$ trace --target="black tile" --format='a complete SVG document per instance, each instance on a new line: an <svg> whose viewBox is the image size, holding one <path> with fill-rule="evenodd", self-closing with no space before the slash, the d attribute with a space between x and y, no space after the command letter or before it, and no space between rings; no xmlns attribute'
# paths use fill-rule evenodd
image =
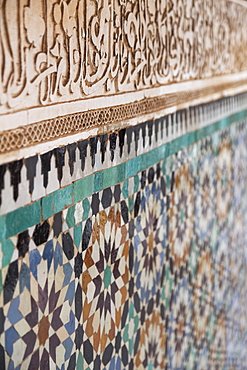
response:
<svg viewBox="0 0 247 370"><path fill-rule="evenodd" d="M115 349L118 354L120 347L121 349L121 345L122 337L120 332L119 331L115 339Z"/></svg>
<svg viewBox="0 0 247 370"><path fill-rule="evenodd" d="M34 179L36 175L36 167L38 160L38 155L36 155L25 159L25 165L27 169L27 178L29 181L29 193L32 194L34 189Z"/></svg>
<svg viewBox="0 0 247 370"><path fill-rule="evenodd" d="M70 357L69 364L67 370L75 370L76 364L76 353L72 353L74 354Z"/></svg>
<svg viewBox="0 0 247 370"><path fill-rule="evenodd" d="M97 355L94 361L93 366L93 370L101 370L101 364L100 355Z"/></svg>
<svg viewBox="0 0 247 370"><path fill-rule="evenodd" d="M128 350L126 346L127 345L123 345L121 353L121 358L124 365L124 366L128 366L127 365L129 361Z"/></svg>
<svg viewBox="0 0 247 370"><path fill-rule="evenodd" d="M64 145L63 147L61 147L54 149L55 161L55 166L57 169L57 177L59 182L61 182L63 175L63 168L65 164L64 159L66 148Z"/></svg>
<svg viewBox="0 0 247 370"><path fill-rule="evenodd" d="M149 121L147 122L148 128L149 144L150 146L152 142L153 130L153 121Z"/></svg>
<svg viewBox="0 0 247 370"><path fill-rule="evenodd" d="M108 134L104 134L99 136L100 142L100 146L101 158L101 162L103 163L105 159L105 154L107 147Z"/></svg>
<svg viewBox="0 0 247 370"><path fill-rule="evenodd" d="M0 206L2 203L2 191L4 188L4 177L6 170L7 166L5 165L1 165L0 168Z"/></svg>
<svg viewBox="0 0 247 370"><path fill-rule="evenodd" d="M114 159L114 152L116 148L117 133L116 135L116 133L112 133L109 138L110 142L111 159L112 162Z"/></svg>
<svg viewBox="0 0 247 370"><path fill-rule="evenodd" d="M41 155L40 154L41 164L41 173L43 176L43 184L45 188L47 188L48 182L48 173L50 172L51 168L51 163L52 151L48 151L50 152L45 153Z"/></svg>
<svg viewBox="0 0 247 370"><path fill-rule="evenodd" d="M36 335L33 330L30 330L29 332L25 334L22 338L26 345L26 349L24 355L24 359L32 353L33 351L36 340Z"/></svg>
<svg viewBox="0 0 247 370"><path fill-rule="evenodd" d="M15 201L16 201L19 195L19 185L21 181L21 170L23 165L23 161L21 160L17 160L19 161L15 161L8 164L10 165L8 165L11 176L11 184L13 187L13 196Z"/></svg>
<svg viewBox="0 0 247 370"><path fill-rule="evenodd" d="M75 294L75 315L78 321L79 321L82 313L82 288L80 284L78 282L77 288Z"/></svg>
<svg viewBox="0 0 247 370"><path fill-rule="evenodd" d="M121 191L120 184L119 184L115 186L114 189L114 195L115 203L118 203L120 200Z"/></svg>
<svg viewBox="0 0 247 370"><path fill-rule="evenodd" d="M91 206L92 210L92 214L95 215L97 215L99 211L99 206L100 202L99 197L99 193L94 193L92 196Z"/></svg>
<svg viewBox="0 0 247 370"><path fill-rule="evenodd" d="M41 224L37 224L34 231L32 238L37 246L42 244L46 242L48 238L50 230L50 226L48 222L46 221L45 221Z"/></svg>
<svg viewBox="0 0 247 370"><path fill-rule="evenodd" d="M40 369L46 370L50 370L49 355L46 349L44 349L42 355L40 362Z"/></svg>
<svg viewBox="0 0 247 370"><path fill-rule="evenodd" d="M63 250L65 254L69 261L70 260L74 257L74 247L72 238L69 232L62 234L62 242Z"/></svg>
<svg viewBox="0 0 247 370"><path fill-rule="evenodd" d="M79 349L80 351L83 341L83 330L81 325L78 325L78 326L75 333L75 339L76 349Z"/></svg>
<svg viewBox="0 0 247 370"><path fill-rule="evenodd" d="M76 161L76 147L77 147L76 143L71 143L73 144L69 144L67 147L68 152L69 156L69 160L70 174L72 177L74 170L74 164Z"/></svg>
<svg viewBox="0 0 247 370"><path fill-rule="evenodd" d="M79 149L81 162L81 170L84 171L85 167L85 159L87 155L88 140L82 140L84 141L79 141L77 144Z"/></svg>
<svg viewBox="0 0 247 370"><path fill-rule="evenodd" d="M113 347L112 343L109 343L109 344L105 349L103 354L102 361L105 366L110 362L112 355L113 351Z"/></svg>
<svg viewBox="0 0 247 370"><path fill-rule="evenodd" d="M119 140L120 154L120 158L122 157L124 144L125 143L125 139L126 129L123 129L119 131Z"/></svg>
<svg viewBox="0 0 247 370"><path fill-rule="evenodd" d="M56 214L55 213L53 221L53 225L52 225L54 233L54 237L58 237L62 231L62 212L60 212Z"/></svg>
<svg viewBox="0 0 247 370"><path fill-rule="evenodd" d="M154 169L155 168L151 167L148 172L148 180L149 184L153 183L154 179Z"/></svg>
<svg viewBox="0 0 247 370"><path fill-rule="evenodd" d="M101 201L104 208L104 209L110 206L112 201L112 192L111 188L107 188L103 190L102 199L102 201Z"/></svg>
<svg viewBox="0 0 247 370"><path fill-rule="evenodd" d="M39 357L39 349L32 355L31 359L28 369L29 370L38 370L40 368ZM46 370L45 368L41 370Z"/></svg>
<svg viewBox="0 0 247 370"><path fill-rule="evenodd" d="M83 356L89 365L93 360L93 349L92 345L89 340L88 338L88 340L84 342L83 347Z"/></svg>
<svg viewBox="0 0 247 370"><path fill-rule="evenodd" d="M136 197L134 205L134 217L137 217L139 213L140 206L141 200L141 196L139 191L136 196Z"/></svg>
<svg viewBox="0 0 247 370"><path fill-rule="evenodd" d="M12 299L15 289L18 279L19 274L18 271L18 260L14 261L15 262L10 263L6 277L4 284L3 290L4 294L4 304L8 303Z"/></svg>
<svg viewBox="0 0 247 370"><path fill-rule="evenodd" d="M89 140L90 146L90 152L92 167L94 167L95 163L95 156L97 152L98 136L96 136L89 139L91 140Z"/></svg>
<svg viewBox="0 0 247 370"><path fill-rule="evenodd" d="M0 370L6 370L5 361L5 352L3 347L0 343Z"/></svg>
<svg viewBox="0 0 247 370"><path fill-rule="evenodd" d="M25 231L21 233L18 235L17 248L19 252L19 257L24 257L28 250L29 243L30 239L28 230L25 230Z"/></svg>
<svg viewBox="0 0 247 370"><path fill-rule="evenodd" d="M0 334L3 333L4 329L5 318L4 314L3 309L4 308L0 307Z"/></svg>
<svg viewBox="0 0 247 370"><path fill-rule="evenodd" d="M78 278L79 278L82 272L82 266L83 262L82 257L82 253L78 253L75 258L75 262L74 267L75 277Z"/></svg>
<svg viewBox="0 0 247 370"><path fill-rule="evenodd" d="M92 232L92 222L89 218L86 222L83 233L82 238L82 250L84 251L88 246Z"/></svg>
<svg viewBox="0 0 247 370"><path fill-rule="evenodd" d="M128 223L129 218L128 215L128 208L126 203L123 199L123 201L121 201L121 211L122 217L125 223Z"/></svg>
<svg viewBox="0 0 247 370"><path fill-rule="evenodd" d="M128 150L128 154L130 153L132 140L133 129L132 127L128 127L126 130L127 142Z"/></svg>

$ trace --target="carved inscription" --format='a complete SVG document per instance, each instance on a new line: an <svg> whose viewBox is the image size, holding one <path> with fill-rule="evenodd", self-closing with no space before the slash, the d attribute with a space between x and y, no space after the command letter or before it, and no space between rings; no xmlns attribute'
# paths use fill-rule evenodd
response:
<svg viewBox="0 0 247 370"><path fill-rule="evenodd" d="M239 71L247 69L247 31L246 27L247 9L239 4L224 0L86 0L1 0L0 8L0 113L39 105L43 105L120 92L133 91L174 82L215 76Z"/></svg>

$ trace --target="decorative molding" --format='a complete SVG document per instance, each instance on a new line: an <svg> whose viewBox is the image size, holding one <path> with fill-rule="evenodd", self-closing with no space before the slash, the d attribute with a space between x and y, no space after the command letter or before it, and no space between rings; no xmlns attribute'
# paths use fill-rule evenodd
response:
<svg viewBox="0 0 247 370"><path fill-rule="evenodd" d="M90 128L97 128L119 122L123 123L136 117L140 117L160 111L170 107L182 107L187 104L193 105L192 102L210 95L247 85L247 80L234 83L229 83L205 87L201 89L197 89L168 94L127 104L99 109L58 117L51 119L38 122L10 130L0 132L0 155L12 151L17 150L67 136L82 132Z"/></svg>
<svg viewBox="0 0 247 370"><path fill-rule="evenodd" d="M182 81L201 79L247 70L247 34L246 29L247 9L242 3L223 0L159 0L155 1L139 0L72 0L68 2L64 0L21 0L17 2L9 0L3 2L0 8L0 22L1 26L0 43L0 114L28 108L91 97L115 94L128 91L135 91Z"/></svg>

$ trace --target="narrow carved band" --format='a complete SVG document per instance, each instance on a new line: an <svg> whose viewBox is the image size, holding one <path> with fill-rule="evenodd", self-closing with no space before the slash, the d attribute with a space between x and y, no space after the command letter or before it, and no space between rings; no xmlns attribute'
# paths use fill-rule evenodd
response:
<svg viewBox="0 0 247 370"><path fill-rule="evenodd" d="M141 117L145 115L160 111L170 107L182 105L207 96L224 91L230 88L237 88L246 84L247 81L240 81L238 82L206 87L205 88L179 92L172 94L167 94L162 96L146 99L128 104L87 111L64 116L42 121L17 128L12 130L4 131L0 133L0 153L3 153L23 148L50 140L59 138L81 132L89 128L94 128L119 122L123 122L137 117Z"/></svg>

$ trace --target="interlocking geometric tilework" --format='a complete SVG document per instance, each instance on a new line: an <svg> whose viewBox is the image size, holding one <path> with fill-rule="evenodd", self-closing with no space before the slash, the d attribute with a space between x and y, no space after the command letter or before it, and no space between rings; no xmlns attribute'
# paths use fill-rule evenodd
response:
<svg viewBox="0 0 247 370"><path fill-rule="evenodd" d="M247 369L247 313L246 309L247 281L246 225L247 221L247 148L247 121L242 112L211 125L199 132L192 132L131 158L116 166L111 166L74 182L53 192L30 204L1 216L0 273L0 369L36 370L147 369Z"/></svg>

